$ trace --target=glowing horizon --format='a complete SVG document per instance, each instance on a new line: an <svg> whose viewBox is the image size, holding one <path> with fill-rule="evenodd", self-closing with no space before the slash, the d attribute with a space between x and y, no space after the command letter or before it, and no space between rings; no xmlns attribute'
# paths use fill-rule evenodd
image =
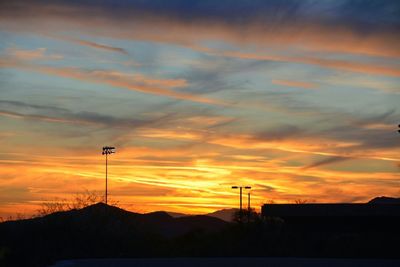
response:
<svg viewBox="0 0 400 267"><path fill-rule="evenodd" d="M328 2L302 1L254 1L250 2L208 1L171 1L169 5L135 0L125 1L38 1L34 3L18 0L0 3L0 214L0 218L19 213L33 214L41 202L61 198L68 199L86 190L104 193L104 159L101 154L101 147L109 145L117 147L117 153L109 157L109 195L123 208L138 212L163 210L192 214L205 213L238 206L238 192L230 189L232 185L252 185L252 206L257 209L266 202L288 203L300 198L320 202L364 202L381 195L400 197L400 136L397 132L400 115L400 66L399 3L393 0L362 5L348 1Z"/></svg>

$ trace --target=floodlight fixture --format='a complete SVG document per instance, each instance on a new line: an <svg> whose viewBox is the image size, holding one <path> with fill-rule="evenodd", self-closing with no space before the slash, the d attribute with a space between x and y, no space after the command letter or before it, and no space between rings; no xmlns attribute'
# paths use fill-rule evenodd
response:
<svg viewBox="0 0 400 267"><path fill-rule="evenodd" d="M107 146L103 147L102 155L107 155L115 153L115 147L114 147Z"/></svg>

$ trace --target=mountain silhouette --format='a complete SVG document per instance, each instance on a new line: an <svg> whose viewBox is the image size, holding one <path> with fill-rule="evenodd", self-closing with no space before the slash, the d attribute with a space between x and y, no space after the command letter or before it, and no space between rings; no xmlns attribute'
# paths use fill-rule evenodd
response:
<svg viewBox="0 0 400 267"><path fill-rule="evenodd" d="M233 208L231 209L225 209L217 210L213 212L205 214L204 213L205 216L214 217L222 220L228 222L232 222L233 220L234 214L240 209ZM192 216L194 215L181 213L171 212L167 212L169 215L175 218L176 218Z"/></svg>
<svg viewBox="0 0 400 267"><path fill-rule="evenodd" d="M370 204L400 204L400 198L395 198L391 197L381 196L382 197L377 197L373 199L368 202Z"/></svg>
<svg viewBox="0 0 400 267"><path fill-rule="evenodd" d="M17 266L35 266L34 262L39 266L43 266L56 259L90 257L123 257L127 255L131 257L139 256L162 255L168 251L169 240L184 239L188 236L198 233L207 234L219 231L226 226L227 222L213 217L201 215L174 218L165 212L155 212L144 214L135 213L102 203L98 203L82 209L58 212L37 218L0 223L0 252L8 253L7 258L13 259Z"/></svg>
<svg viewBox="0 0 400 267"><path fill-rule="evenodd" d="M160 211L143 214L127 211L120 208L102 203L98 203L78 210L73 210L53 213L43 217L18 221L6 222L4 227L9 227L16 228L15 230L20 230L17 228L31 229L41 228L45 226L49 229L59 226L82 228L101 228L105 230L113 229L116 231L131 231L136 230L139 232L146 232L167 237L172 237L185 234L190 231L200 229L206 231L217 231L226 225L225 221L209 216L201 215L178 217L174 218L166 212Z"/></svg>
<svg viewBox="0 0 400 267"><path fill-rule="evenodd" d="M187 214L175 212L172 212L166 211L168 214L169 215L174 218L184 217L188 216L191 216L191 214Z"/></svg>
<svg viewBox="0 0 400 267"><path fill-rule="evenodd" d="M227 222L232 222L234 217L235 212L239 211L237 210L239 209L234 208L230 209L226 209L218 210L214 212L205 215L217 218L223 220Z"/></svg>

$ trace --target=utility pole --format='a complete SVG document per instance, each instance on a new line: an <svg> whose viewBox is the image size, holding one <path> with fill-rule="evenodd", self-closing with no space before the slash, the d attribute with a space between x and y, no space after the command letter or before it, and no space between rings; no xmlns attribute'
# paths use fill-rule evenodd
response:
<svg viewBox="0 0 400 267"><path fill-rule="evenodd" d="M242 191L243 187L245 189L251 189L251 187L249 186L233 186L230 188L235 189L239 189L240 195L240 207L239 211L240 221L242 221Z"/></svg>
<svg viewBox="0 0 400 267"><path fill-rule="evenodd" d="M115 153L115 147L104 146L101 154L106 156L106 173L105 190L105 204L107 204L108 192L108 155L111 154Z"/></svg>

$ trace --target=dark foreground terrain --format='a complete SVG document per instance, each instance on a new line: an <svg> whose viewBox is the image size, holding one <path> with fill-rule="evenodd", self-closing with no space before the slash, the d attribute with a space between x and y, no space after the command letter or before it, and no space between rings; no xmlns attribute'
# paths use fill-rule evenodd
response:
<svg viewBox="0 0 400 267"><path fill-rule="evenodd" d="M396 267L400 266L400 260L392 259L339 259L307 258L263 258L259 257L245 258L236 258L233 257L229 258L172 258L142 259L91 259L73 260L61 261L50 267L130 267L134 266L147 267L219 267L223 266L236 267L250 266L255 267L322 267Z"/></svg>
<svg viewBox="0 0 400 267"><path fill-rule="evenodd" d="M294 227L293 222L286 222L280 217L263 218L252 216L250 222L230 223L210 216L191 216L175 218L164 212L141 214L134 213L100 203L82 209L56 213L35 219L5 222L0 224L0 266L49 266L60 260L74 259L141 258L168 258L172 260L177 257L196 258L210 258L265 257L342 258L348 261L356 259L392 260L400 258L398 247L400 240L400 227L386 227L385 217L378 224L361 221L362 227L339 228L331 227L318 227L311 222L305 227ZM391 221L388 225L394 225Z"/></svg>

